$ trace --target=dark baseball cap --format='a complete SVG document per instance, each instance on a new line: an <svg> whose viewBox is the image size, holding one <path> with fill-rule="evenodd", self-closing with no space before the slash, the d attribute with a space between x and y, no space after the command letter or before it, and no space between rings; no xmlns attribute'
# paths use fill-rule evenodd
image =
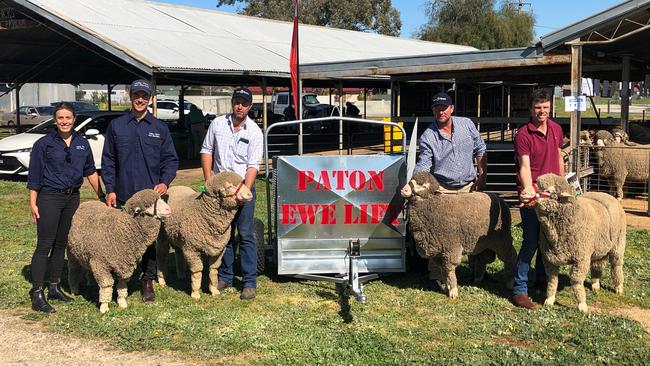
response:
<svg viewBox="0 0 650 366"><path fill-rule="evenodd" d="M147 93L147 94L151 96L152 94L152 88L150 82L144 79L140 79L133 81L130 88L130 93L131 95L138 91L143 91Z"/></svg>
<svg viewBox="0 0 650 366"><path fill-rule="evenodd" d="M233 90L232 99L233 100L237 97L243 98L243 99L249 103L252 103L253 96L251 92L248 88L244 87L239 87Z"/></svg>
<svg viewBox="0 0 650 366"><path fill-rule="evenodd" d="M439 92L432 97L432 106L441 105L446 106L453 105L452 99L451 98L447 93L443 92Z"/></svg>

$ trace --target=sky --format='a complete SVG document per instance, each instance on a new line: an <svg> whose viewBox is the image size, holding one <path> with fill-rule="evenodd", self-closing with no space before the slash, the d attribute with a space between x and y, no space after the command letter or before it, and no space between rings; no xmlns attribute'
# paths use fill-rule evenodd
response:
<svg viewBox="0 0 650 366"><path fill-rule="evenodd" d="M535 29L536 38L597 13L610 7L623 2L622 0L523 0L525 11L532 11L536 18L537 23ZM427 22L425 0L392 0L393 5L400 13L402 22L401 37L413 38L420 27ZM236 12L241 9L242 5L216 7L217 0L153 0L156 1L212 9L230 12Z"/></svg>

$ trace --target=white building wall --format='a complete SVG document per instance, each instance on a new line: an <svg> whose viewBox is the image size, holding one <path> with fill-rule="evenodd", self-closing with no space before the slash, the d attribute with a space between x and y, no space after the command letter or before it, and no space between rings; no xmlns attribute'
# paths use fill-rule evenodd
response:
<svg viewBox="0 0 650 366"><path fill-rule="evenodd" d="M69 84L34 83L35 84L27 84L23 85L20 91L20 105L49 105L54 102L63 101L75 101L75 89L73 85ZM16 95L14 90L5 95L0 98L0 111L8 112L16 109Z"/></svg>

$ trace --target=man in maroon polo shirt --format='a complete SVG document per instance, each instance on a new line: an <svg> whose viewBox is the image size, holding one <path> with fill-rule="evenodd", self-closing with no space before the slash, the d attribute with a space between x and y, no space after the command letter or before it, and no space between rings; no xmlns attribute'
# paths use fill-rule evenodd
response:
<svg viewBox="0 0 650 366"><path fill-rule="evenodd" d="M561 149L563 142L563 131L557 123L549 119L551 100L551 95L545 90L540 89L533 92L531 99L531 117L528 123L518 129L514 142L517 172L517 188L520 195L520 201L525 204L520 209L522 224L523 238L522 245L517 260L513 291L513 296L511 300L514 305L528 309L534 309L535 305L528 296L528 273L532 259L537 250L540 224L533 208L525 206L529 198L522 191L531 189L539 176L548 173L564 176L563 160L561 156ZM536 286L545 288L546 278L541 255L537 255L536 262Z"/></svg>

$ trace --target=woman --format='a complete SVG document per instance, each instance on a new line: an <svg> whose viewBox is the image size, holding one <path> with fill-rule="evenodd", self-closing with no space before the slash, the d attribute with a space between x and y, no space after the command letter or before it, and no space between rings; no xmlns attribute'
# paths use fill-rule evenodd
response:
<svg viewBox="0 0 650 366"><path fill-rule="evenodd" d="M32 285L30 292L33 310L52 314L56 310L50 305L44 295L43 286L48 263L50 276L47 298L68 302L73 300L61 290L60 279L63 267L65 249L73 215L79 205L79 190L85 175L100 199L104 197L99 181L89 143L77 132L73 130L75 115L72 105L63 102L55 107L54 114L56 129L39 139L33 146L29 167L28 182L31 214L37 225L37 245L31 261Z"/></svg>

